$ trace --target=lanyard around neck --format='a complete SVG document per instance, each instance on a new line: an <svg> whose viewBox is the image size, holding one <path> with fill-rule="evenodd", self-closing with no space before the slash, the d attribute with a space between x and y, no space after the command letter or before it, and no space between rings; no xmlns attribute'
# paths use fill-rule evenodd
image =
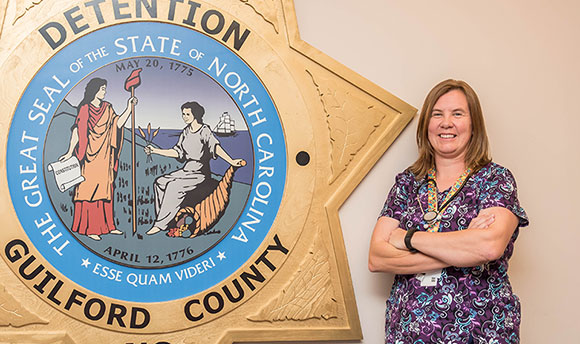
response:
<svg viewBox="0 0 580 344"><path fill-rule="evenodd" d="M470 176L472 169L468 168L462 173L452 186L439 208L438 205L437 189L435 168L431 168L427 174L427 179L428 205L427 212L423 211L418 193L418 198L419 204L423 213L424 227L428 232L435 232L439 231L442 214L450 203L461 190Z"/></svg>

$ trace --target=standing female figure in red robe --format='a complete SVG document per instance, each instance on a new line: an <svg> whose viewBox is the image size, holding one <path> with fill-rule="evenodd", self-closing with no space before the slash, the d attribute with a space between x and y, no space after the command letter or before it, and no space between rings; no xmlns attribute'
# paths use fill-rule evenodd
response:
<svg viewBox="0 0 580 344"><path fill-rule="evenodd" d="M101 240L101 235L108 234L124 234L115 227L113 214L114 182L118 168L118 163L123 141L124 126L131 113L131 103L136 104L138 100L134 97L129 98L126 108L120 116L115 113L110 103L103 100L106 92L107 81L99 78L92 78L86 86L83 99L77 107L77 116L73 127L68 152L58 159L63 162L75 155L80 162L82 175L86 180L76 186L73 199L74 205L74 215L72 231L89 237L95 240Z"/></svg>

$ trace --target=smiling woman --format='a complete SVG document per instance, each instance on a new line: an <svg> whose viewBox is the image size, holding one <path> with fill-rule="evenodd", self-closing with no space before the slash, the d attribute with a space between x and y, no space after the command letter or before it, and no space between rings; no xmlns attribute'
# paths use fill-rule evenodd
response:
<svg viewBox="0 0 580 344"><path fill-rule="evenodd" d="M464 93L459 90L452 90L440 97L435 104L433 108L428 126L428 139L435 151L439 152L438 156L441 156L450 159L455 157L460 158L465 154L465 150L471 137L472 128L469 107Z"/></svg>
<svg viewBox="0 0 580 344"><path fill-rule="evenodd" d="M527 215L519 205L515 181L509 170L491 161L481 106L473 89L464 81L446 80L435 86L428 95L422 108L417 131L419 157L415 163L397 177L374 229L369 251L369 269L374 272L388 272L397 274L387 303L386 328L386 343L405 342L515 343L519 342L520 308L519 300L512 290L507 273L508 265L520 227L528 225Z"/></svg>

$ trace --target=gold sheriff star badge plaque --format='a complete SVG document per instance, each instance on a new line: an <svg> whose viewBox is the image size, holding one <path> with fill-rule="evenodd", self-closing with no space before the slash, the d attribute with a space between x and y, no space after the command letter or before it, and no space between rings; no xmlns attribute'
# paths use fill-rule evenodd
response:
<svg viewBox="0 0 580 344"><path fill-rule="evenodd" d="M361 330L338 215L340 205L414 115L415 109L319 52L299 38L292 0L189 1L181 0L3 0L0 10L1 25L0 180L1 255L0 272L0 343L226 343L250 341L345 340L361 338Z"/></svg>

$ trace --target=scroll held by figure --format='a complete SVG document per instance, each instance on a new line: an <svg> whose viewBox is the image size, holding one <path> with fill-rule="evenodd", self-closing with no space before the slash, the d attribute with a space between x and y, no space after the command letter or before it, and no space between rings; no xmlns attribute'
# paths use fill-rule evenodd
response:
<svg viewBox="0 0 580 344"><path fill-rule="evenodd" d="M48 164L47 170L54 173L55 181L58 186L59 192L64 192L70 188L84 181L85 180L81 173L80 163L76 157L72 156L71 158L63 161L56 161L52 163Z"/></svg>

